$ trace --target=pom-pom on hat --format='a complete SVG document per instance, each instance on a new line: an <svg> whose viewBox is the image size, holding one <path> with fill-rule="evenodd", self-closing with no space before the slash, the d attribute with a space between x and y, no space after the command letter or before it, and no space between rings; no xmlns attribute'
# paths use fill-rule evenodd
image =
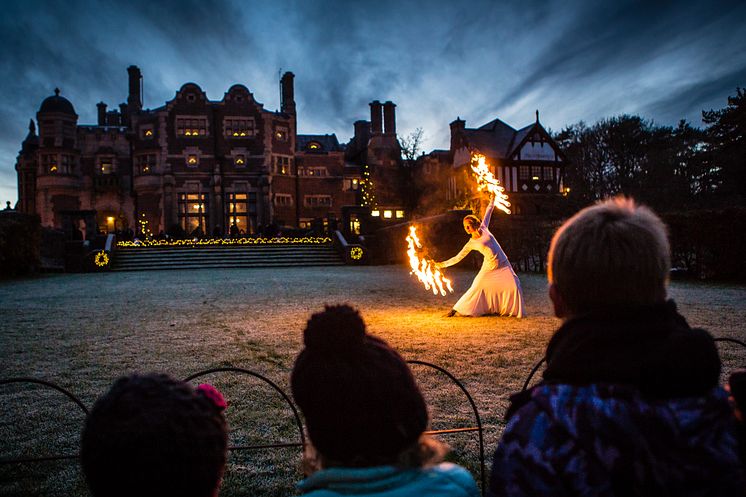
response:
<svg viewBox="0 0 746 497"><path fill-rule="evenodd" d="M343 466L369 466L394 462L398 454L415 443L426 428L428 419L425 401L404 359L384 341L366 333L365 324L357 311L348 305L326 306L324 311L311 316L304 331L304 348L297 358L291 376L292 393L305 417L309 436L316 450L326 459Z"/></svg>

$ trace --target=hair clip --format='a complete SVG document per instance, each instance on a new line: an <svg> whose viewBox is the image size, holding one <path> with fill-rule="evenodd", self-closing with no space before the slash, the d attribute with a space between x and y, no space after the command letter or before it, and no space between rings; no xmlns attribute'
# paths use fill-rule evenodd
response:
<svg viewBox="0 0 746 497"><path fill-rule="evenodd" d="M200 384L196 390L201 393L213 403L216 408L220 411L222 411L226 409L228 405L224 397L219 390L218 390L213 386L209 384Z"/></svg>

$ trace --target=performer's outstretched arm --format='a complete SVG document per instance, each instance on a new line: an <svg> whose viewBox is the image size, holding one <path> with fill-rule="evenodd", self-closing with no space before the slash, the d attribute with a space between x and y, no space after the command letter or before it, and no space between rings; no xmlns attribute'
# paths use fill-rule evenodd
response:
<svg viewBox="0 0 746 497"><path fill-rule="evenodd" d="M494 204L495 198L494 194L491 194L490 201L485 210L484 215L482 221L481 227L486 228L489 230L489 226L492 212L494 208Z"/></svg>
<svg viewBox="0 0 746 497"><path fill-rule="evenodd" d="M467 244L453 257L447 260L442 262L438 262L435 264L437 268L443 268L451 266L456 264L462 260L472 249L467 241Z"/></svg>

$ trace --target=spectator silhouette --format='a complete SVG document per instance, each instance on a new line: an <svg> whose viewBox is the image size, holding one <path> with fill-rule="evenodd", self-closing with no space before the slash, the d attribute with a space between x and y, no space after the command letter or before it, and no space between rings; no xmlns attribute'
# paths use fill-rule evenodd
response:
<svg viewBox="0 0 746 497"><path fill-rule="evenodd" d="M312 497L339 495L402 497L409 496L478 496L478 491L472 476L461 467L440 462L444 453L443 446L424 435L428 422L428 414L423 397L405 361L384 341L367 333L362 319L356 310L346 305L328 307L310 318L304 332L305 347L297 358L291 376L292 393L305 417L310 442L304 455L304 465L308 477L298 485L300 490Z"/></svg>
<svg viewBox="0 0 746 497"><path fill-rule="evenodd" d="M109 391L97 400L86 421L81 440L81 461L87 483L94 497L216 497L226 461L227 429L223 413L225 402L217 391L208 385L201 385L196 390L188 384L160 374L134 375L118 379Z"/></svg>
<svg viewBox="0 0 746 497"><path fill-rule="evenodd" d="M495 496L735 496L744 494L744 476L738 458L734 419L725 391L718 385L721 363L712 337L704 330L691 328L666 296L671 253L664 224L652 211L620 196L582 210L561 226L552 239L548 261L549 294L556 316L565 320L548 343L544 381L526 392L513 396L507 416L508 422L494 456L489 492Z"/></svg>

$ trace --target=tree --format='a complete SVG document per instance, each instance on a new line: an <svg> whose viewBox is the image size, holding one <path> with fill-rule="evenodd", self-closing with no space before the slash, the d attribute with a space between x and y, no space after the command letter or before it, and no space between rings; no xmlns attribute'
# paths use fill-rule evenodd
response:
<svg viewBox="0 0 746 497"><path fill-rule="evenodd" d="M418 127L408 135L401 138L400 142L402 157L405 161L415 161L422 151L422 146L424 139L424 133L422 128Z"/></svg>
<svg viewBox="0 0 746 497"><path fill-rule="evenodd" d="M739 203L743 203L746 198L746 91L740 87L736 89L736 96L728 96L726 108L718 110L703 111L703 122L708 126L706 130L708 143L707 150L710 154L710 167L712 173L720 172L722 181L720 195L726 198L737 196Z"/></svg>

